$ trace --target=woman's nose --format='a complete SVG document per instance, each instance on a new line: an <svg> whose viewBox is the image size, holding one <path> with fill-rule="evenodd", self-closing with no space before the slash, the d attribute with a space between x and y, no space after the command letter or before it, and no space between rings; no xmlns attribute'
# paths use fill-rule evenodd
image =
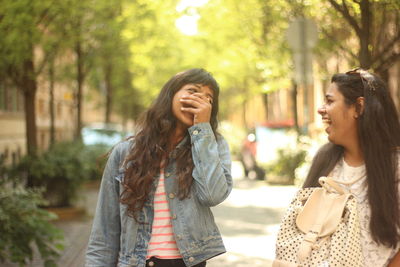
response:
<svg viewBox="0 0 400 267"><path fill-rule="evenodd" d="M318 108L318 112L321 116L325 114L326 113L326 109L325 105L322 105L322 106Z"/></svg>

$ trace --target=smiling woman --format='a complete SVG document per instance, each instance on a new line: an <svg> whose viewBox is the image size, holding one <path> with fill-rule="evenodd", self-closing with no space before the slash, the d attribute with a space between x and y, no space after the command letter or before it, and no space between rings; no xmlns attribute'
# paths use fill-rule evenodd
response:
<svg viewBox="0 0 400 267"><path fill-rule="evenodd" d="M399 195L400 185L400 126L398 114L388 88L380 78L359 68L345 73L336 74L332 77L331 84L325 96L325 103L318 111L326 125L329 143L322 147L314 158L308 175L303 187L312 187L319 186L318 179L322 176L330 176L356 198L361 233L360 237L364 266L399 266L400 258L399 248L400 242L400 212L399 207L400 199Z"/></svg>
<svg viewBox="0 0 400 267"><path fill-rule="evenodd" d="M225 248L219 231L214 221L210 207L222 203L232 190L231 163L228 145L224 138L217 132L217 123L219 87L212 75L203 69L195 68L176 74L165 84L149 109L143 113L138 124L137 134L125 142L120 143L113 149L104 172L97 208L87 252L86 267L105 266L136 267L153 266L168 266L183 267L187 266L204 267L207 260L225 252Z"/></svg>

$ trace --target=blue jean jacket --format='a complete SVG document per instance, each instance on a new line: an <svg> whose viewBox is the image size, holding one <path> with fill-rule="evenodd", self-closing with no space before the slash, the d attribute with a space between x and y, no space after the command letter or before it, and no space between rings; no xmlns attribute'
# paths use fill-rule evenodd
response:
<svg viewBox="0 0 400 267"><path fill-rule="evenodd" d="M173 230L179 251L186 265L192 266L225 252L225 248L219 231L215 223L210 207L217 205L227 198L232 188L231 163L228 144L223 137L218 135L216 139L209 123L200 123L188 128L192 146L192 155L195 167L192 174L194 181L190 197L180 200L177 196L175 174L174 150L172 154L169 165L165 168L165 177L172 176L172 179L165 179L165 188L172 218ZM139 216L139 221L144 223L138 223L127 214L127 206L120 203L119 198L122 188L121 182L124 176L123 162L133 143L132 141L125 141L115 147L109 157L102 179L97 206L86 255L86 267L145 267L148 243L150 239L153 219L153 193L149 198ZM178 146L182 144L184 140Z"/></svg>

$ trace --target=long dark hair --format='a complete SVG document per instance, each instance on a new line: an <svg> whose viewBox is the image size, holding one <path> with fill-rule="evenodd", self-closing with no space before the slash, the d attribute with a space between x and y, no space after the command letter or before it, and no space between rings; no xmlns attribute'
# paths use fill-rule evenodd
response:
<svg viewBox="0 0 400 267"><path fill-rule="evenodd" d="M176 162L178 187L178 196L183 199L189 196L191 186L193 182L192 173L194 167L191 152L191 147L190 138L188 137L175 149L179 149L178 153L170 154L170 138L176 127L176 119L172 112L172 101L175 94L178 91L185 85L190 84L200 84L204 86L209 86L213 91L213 95L212 110L210 122L213 131L216 136L217 132L217 124L219 86L211 74L203 69L196 68L181 72L172 77L163 87L158 96L152 104L150 108L141 115L138 122L138 129L137 133L133 138L134 145L125 160L125 165L126 169L123 183L124 189L119 200L128 206L128 213L138 221L138 213L143 207L152 189L154 178L160 171L160 164L165 157L167 165L170 156L175 157Z"/></svg>
<svg viewBox="0 0 400 267"><path fill-rule="evenodd" d="M368 186L368 199L371 210L370 231L375 242L395 248L400 240L399 232L400 222L397 179L398 172L397 168L400 143L400 121L393 100L387 87L382 80L375 75L367 73L367 78L355 71L344 74L335 74L330 81L336 84L344 97L346 105L355 105L360 110L356 101L358 97L364 97L364 111L359 113L358 124L358 136L365 163ZM318 178L329 174L344 153L344 148L329 142L321 148L314 158L309 172L303 187L318 186Z"/></svg>

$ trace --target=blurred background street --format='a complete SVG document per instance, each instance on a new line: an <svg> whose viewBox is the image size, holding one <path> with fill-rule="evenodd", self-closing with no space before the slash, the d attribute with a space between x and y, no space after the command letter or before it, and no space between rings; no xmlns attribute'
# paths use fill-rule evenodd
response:
<svg viewBox="0 0 400 267"><path fill-rule="evenodd" d="M275 240L276 236L282 216L297 189L293 186L270 186L264 181L254 181L243 178L241 166L237 161L233 166L233 172L235 176L233 191L226 201L213 209L216 221L222 233L226 248L228 252L209 261L207 266L212 267L232 266L233 267L262 267L269 266L275 254Z"/></svg>

